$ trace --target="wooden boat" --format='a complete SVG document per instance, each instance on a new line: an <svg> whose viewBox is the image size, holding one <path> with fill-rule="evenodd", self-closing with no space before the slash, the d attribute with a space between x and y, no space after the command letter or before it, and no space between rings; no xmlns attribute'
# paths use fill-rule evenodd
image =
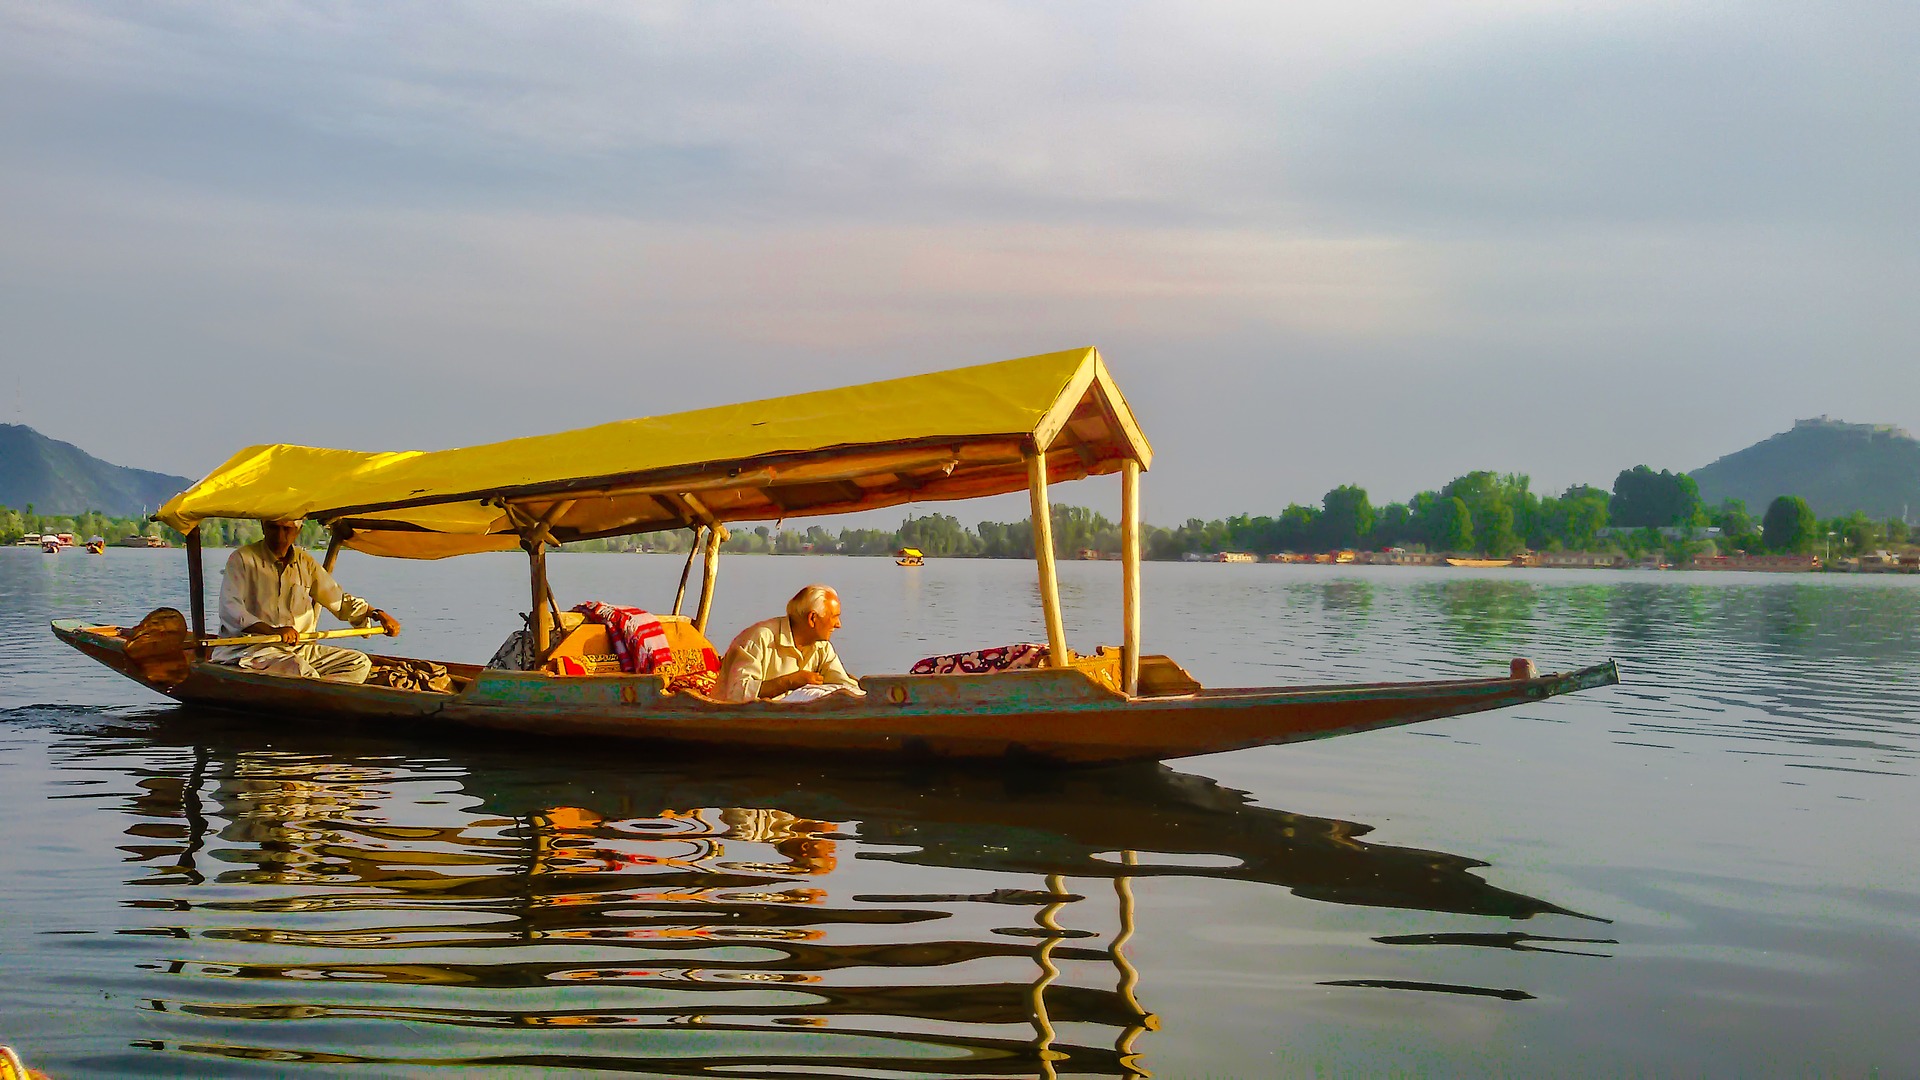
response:
<svg viewBox="0 0 1920 1080"><path fill-rule="evenodd" d="M1447 565L1455 567L1478 568L1488 568L1507 567L1515 565L1513 559L1484 559L1447 557L1445 561Z"/></svg>
<svg viewBox="0 0 1920 1080"><path fill-rule="evenodd" d="M327 567L345 547L380 556L427 559L521 547L529 554L531 638L537 656L553 652L558 611L546 574L545 550L568 541L687 528L695 534L688 565L702 557L704 575L690 630L706 636L726 522L776 520L1028 491L1048 649L1046 667L967 674L866 676L863 696L836 694L805 703L719 701L693 691L671 692L660 674L559 675L449 664L450 693L321 682L254 673L193 656L164 684L127 651L129 629L64 620L53 623L60 640L180 701L279 715L427 721L550 735L617 736L735 750L873 752L1084 763L1169 758L1327 737L1529 702L1619 681L1612 662L1546 676L1517 659L1494 678L1265 688L1204 688L1169 657L1141 655L1139 485L1153 453L1096 349L1087 348L889 381L441 452L377 454L282 445L249 447L170 502L155 517L186 535L194 639L206 639L199 523L211 517L312 518L330 529ZM1068 646L1056 581L1049 493L1055 483L1115 473L1121 477L1123 642L1080 654ZM671 615L686 604L685 573Z"/></svg>
<svg viewBox="0 0 1920 1080"><path fill-rule="evenodd" d="M89 554L98 555L104 554L107 545L105 539L99 536L93 536L86 540L85 549Z"/></svg>
<svg viewBox="0 0 1920 1080"><path fill-rule="evenodd" d="M924 556L918 549L904 547L895 552L895 561L897 565L904 567L918 567L924 565Z"/></svg>
<svg viewBox="0 0 1920 1080"><path fill-rule="evenodd" d="M59 554L66 545L55 535L44 534L41 541L41 549L44 554Z"/></svg>

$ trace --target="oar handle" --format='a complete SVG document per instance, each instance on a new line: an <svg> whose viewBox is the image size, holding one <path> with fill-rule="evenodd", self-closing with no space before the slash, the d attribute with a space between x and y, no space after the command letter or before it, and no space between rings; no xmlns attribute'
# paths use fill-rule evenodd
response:
<svg viewBox="0 0 1920 1080"><path fill-rule="evenodd" d="M384 626L339 629L300 635L297 640L301 643L331 638L369 636L385 634ZM260 634L203 640L200 644L205 647L282 643L282 638L278 635Z"/></svg>

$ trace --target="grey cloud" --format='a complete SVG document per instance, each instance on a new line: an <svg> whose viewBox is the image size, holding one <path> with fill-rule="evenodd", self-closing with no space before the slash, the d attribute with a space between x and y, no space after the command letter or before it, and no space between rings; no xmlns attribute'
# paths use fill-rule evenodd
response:
<svg viewBox="0 0 1920 1080"><path fill-rule="evenodd" d="M0 6L0 348L29 421L117 460L198 473L242 442L285 439L368 447L447 445L886 375L1089 343L1105 348L1163 453L1147 491L1156 518L1271 510L1350 480L1396 498L1470 468L1530 470L1542 488L1606 481L1622 466L1693 467L1814 412L1920 426L1920 385L1904 373L1920 331L1911 309L1912 16L1845 7L1473 5L687 6L5 4ZM232 374L289 365L326 386L325 410L289 416L272 384ZM161 452L138 435L156 406L183 418ZM1256 487L1218 463L1254 463Z"/></svg>
<svg viewBox="0 0 1920 1080"><path fill-rule="evenodd" d="M1343 208L1349 218L1443 227L1454 224L1503 229L1622 222L1826 222L1841 226L1880 228L1911 214L1894 178L1920 179L1920 143L1908 104L1920 97L1920 77L1911 63L1884 63L1890 56L1920 53L1914 19L1877 6L1887 19L1849 18L1844 5L1785 5L1736 9L1718 20L1674 17L1596 26L1560 21L1465 42L1401 67L1359 74L1330 90L1312 136L1298 147L1293 177L1310 200Z"/></svg>

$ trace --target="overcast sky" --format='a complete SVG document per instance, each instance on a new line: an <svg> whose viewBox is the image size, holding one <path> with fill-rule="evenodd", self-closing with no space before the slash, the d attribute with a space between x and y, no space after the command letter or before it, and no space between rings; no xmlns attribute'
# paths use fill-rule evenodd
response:
<svg viewBox="0 0 1920 1080"><path fill-rule="evenodd" d="M1415 3L1083 4L103 3L0 0L0 353L5 415L113 461L197 477L249 442L431 449L1092 344L1100 346L1160 455L1142 490L1152 521L1270 512L1351 481L1384 503L1478 468L1531 473L1537 491L1611 479L1632 464L1691 470L1815 414L1920 427L1919 185L1920 6L1894 3ZM1059 492L1061 501L1111 503L1098 480Z"/></svg>

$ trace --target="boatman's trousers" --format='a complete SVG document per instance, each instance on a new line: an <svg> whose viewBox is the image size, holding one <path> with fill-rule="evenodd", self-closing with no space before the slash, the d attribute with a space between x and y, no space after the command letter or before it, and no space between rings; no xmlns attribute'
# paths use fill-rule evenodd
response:
<svg viewBox="0 0 1920 1080"><path fill-rule="evenodd" d="M357 650L311 642L294 646L264 645L251 648L243 655L229 662L241 668L275 675L351 683L365 683L372 670L372 663L368 655Z"/></svg>

